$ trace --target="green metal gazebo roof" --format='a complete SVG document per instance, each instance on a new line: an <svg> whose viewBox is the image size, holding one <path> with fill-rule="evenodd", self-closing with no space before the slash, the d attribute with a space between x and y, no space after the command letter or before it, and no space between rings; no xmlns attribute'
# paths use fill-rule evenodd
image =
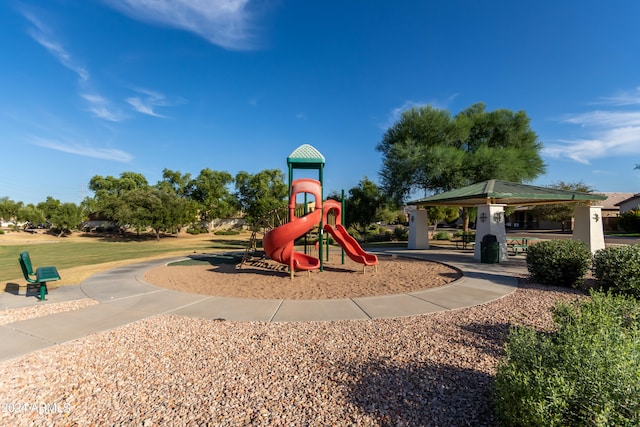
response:
<svg viewBox="0 0 640 427"><path fill-rule="evenodd" d="M297 148L287 157L287 165L295 165L296 168L312 168L316 169L325 165L325 158L316 148L308 144L303 144Z"/></svg>
<svg viewBox="0 0 640 427"><path fill-rule="evenodd" d="M485 204L503 204L511 206L521 206L560 203L582 202L594 200L605 200L607 196L595 194L548 188L497 180L488 180L458 189L409 202L408 205L423 206L456 206L467 207Z"/></svg>

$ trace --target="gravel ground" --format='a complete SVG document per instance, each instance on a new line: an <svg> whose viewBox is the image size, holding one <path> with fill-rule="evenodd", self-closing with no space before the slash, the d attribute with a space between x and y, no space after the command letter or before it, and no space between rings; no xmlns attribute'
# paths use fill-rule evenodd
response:
<svg viewBox="0 0 640 427"><path fill-rule="evenodd" d="M75 310L92 305L98 304L98 301L88 298L58 303L40 303L40 305L13 309L0 310L0 325L3 325L14 322L53 314L63 312Z"/></svg>
<svg viewBox="0 0 640 427"><path fill-rule="evenodd" d="M574 300L582 296L575 291L523 284L517 291L497 301L465 309L406 318L363 321L279 323L215 321L164 315L151 318L5 362L0 364L0 424L16 426L39 425L222 425L290 425L435 426L494 425L490 397L495 366L502 354L503 340L511 325L532 325L544 330L550 326L550 308L559 300Z"/></svg>

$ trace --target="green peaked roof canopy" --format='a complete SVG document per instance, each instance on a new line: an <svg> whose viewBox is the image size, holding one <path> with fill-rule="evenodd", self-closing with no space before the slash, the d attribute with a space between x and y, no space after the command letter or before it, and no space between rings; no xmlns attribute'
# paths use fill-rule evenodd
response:
<svg viewBox="0 0 640 427"><path fill-rule="evenodd" d="M296 168L311 168L316 169L325 164L325 158L316 148L308 144L303 144L297 148L288 156L287 161L288 165L295 165Z"/></svg>
<svg viewBox="0 0 640 427"><path fill-rule="evenodd" d="M602 195L555 189L497 180L488 180L458 189L409 202L408 205L423 206L456 206L467 207L485 204L503 204L513 206L521 206L559 203L584 202L594 200L604 200L608 197Z"/></svg>

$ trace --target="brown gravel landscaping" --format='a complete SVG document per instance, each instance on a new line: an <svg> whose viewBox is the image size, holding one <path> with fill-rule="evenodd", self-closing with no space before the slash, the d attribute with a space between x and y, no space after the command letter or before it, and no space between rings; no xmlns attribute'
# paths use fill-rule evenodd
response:
<svg viewBox="0 0 640 427"><path fill-rule="evenodd" d="M565 289L524 284L517 291L491 303L464 309L406 318L360 321L277 323L216 321L164 315L150 318L86 338L43 350L0 364L0 383L1 425L25 426L30 425L310 425L413 425L437 426L495 425L490 400L492 381L505 337L511 325L533 325L544 330L550 326L550 308L559 300L574 300L581 297L580 293Z"/></svg>

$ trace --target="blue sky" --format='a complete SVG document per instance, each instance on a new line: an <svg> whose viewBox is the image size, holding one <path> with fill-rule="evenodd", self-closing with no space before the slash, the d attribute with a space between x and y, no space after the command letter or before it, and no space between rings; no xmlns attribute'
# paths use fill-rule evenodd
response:
<svg viewBox="0 0 640 427"><path fill-rule="evenodd" d="M276 168L286 171L286 158L299 144L311 144L325 156L325 194L356 186L365 175L378 183L382 158L375 148L384 133L405 108L430 104L455 114L476 102L484 102L489 110L503 108L526 111L542 144L547 173L532 184L581 181L600 191L640 192L640 132L640 1L620 0L613 6L601 1L430 1L156 0L0 1L0 143L1 149L0 196L35 204L51 196L65 202L80 202L93 175L117 176L126 171L140 172L154 185L166 168L197 176L203 168L237 173Z"/></svg>

